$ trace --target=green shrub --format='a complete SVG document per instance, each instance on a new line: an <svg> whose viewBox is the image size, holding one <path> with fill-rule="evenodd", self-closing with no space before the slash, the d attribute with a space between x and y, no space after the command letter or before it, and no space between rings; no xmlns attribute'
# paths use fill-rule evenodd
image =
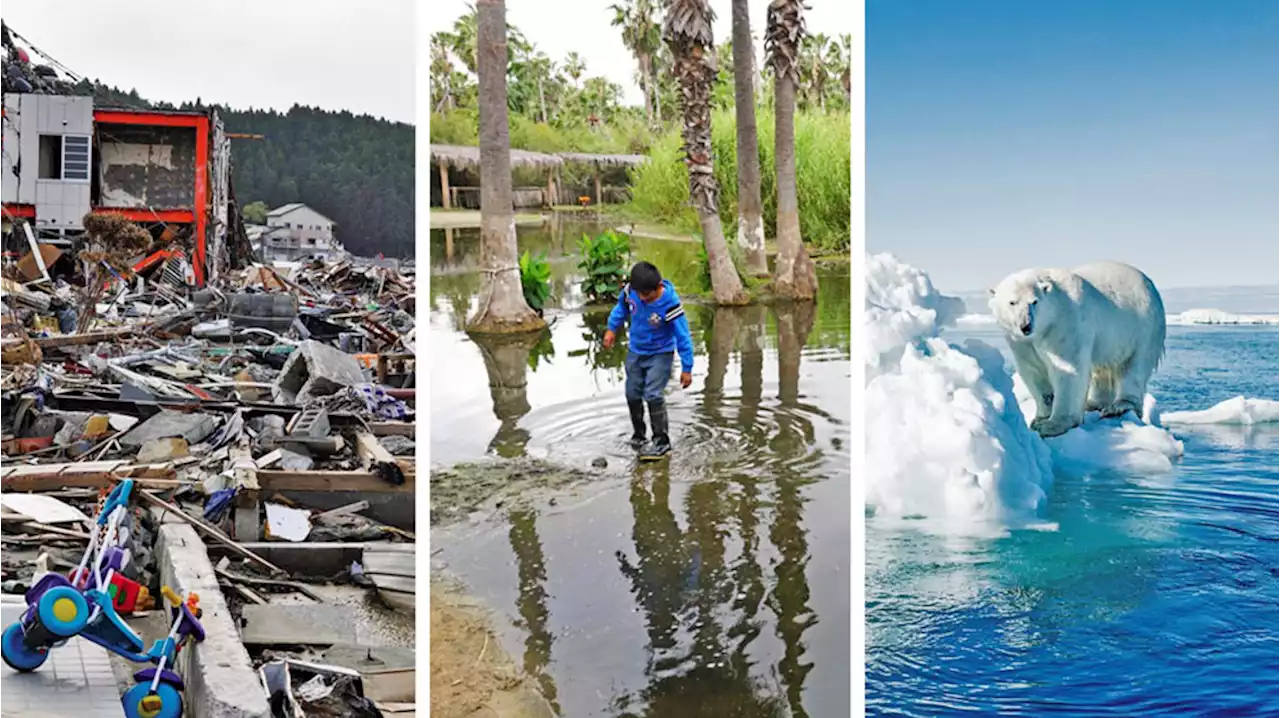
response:
<svg viewBox="0 0 1280 718"><path fill-rule="evenodd" d="M851 139L848 113L797 112L796 119L796 160L799 209L802 235L807 244L829 251L842 251L850 246ZM699 229L696 214L689 205L688 177L683 158L678 127L653 142L650 152L651 161L630 170L632 200L626 208L627 214L661 223L682 231L695 232ZM713 117L714 173L720 185L719 207L726 238L733 244L737 225L736 125L732 111L719 111ZM772 237L776 223L776 187L774 143L774 120L771 110L763 109L757 115L760 154L762 198L766 231Z"/></svg>
<svg viewBox="0 0 1280 718"><path fill-rule="evenodd" d="M630 254L629 242L625 234L618 234L611 230L607 230L593 239L584 233L579 243L581 258L578 267L585 275L580 285L589 302L612 301L627 277L626 265Z"/></svg>
<svg viewBox="0 0 1280 718"><path fill-rule="evenodd" d="M446 113L432 113L430 119L430 142L434 144L447 144L467 146L478 146L478 116L474 110L466 109L453 111Z"/></svg>
<svg viewBox="0 0 1280 718"><path fill-rule="evenodd" d="M551 293L551 270L545 251L534 257L526 250L520 259L519 266L523 293L526 301L530 307L541 316Z"/></svg>

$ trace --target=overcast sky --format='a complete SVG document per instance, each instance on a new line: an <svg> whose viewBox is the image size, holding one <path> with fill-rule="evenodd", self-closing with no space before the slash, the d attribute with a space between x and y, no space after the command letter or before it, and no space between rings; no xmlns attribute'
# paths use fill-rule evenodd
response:
<svg viewBox="0 0 1280 718"><path fill-rule="evenodd" d="M245 110L250 107L284 110L296 103L413 123L414 115L415 28L413 0L256 0L219 0L213 3L175 3L169 0L41 0L4 3L3 18L7 25L76 73L125 89L135 88L145 98L177 103L197 99Z"/></svg>
<svg viewBox="0 0 1280 718"><path fill-rule="evenodd" d="M621 43L620 29L609 25L615 13L608 8L614 0L506 0L508 22L516 26L532 42L555 61L562 62L569 51L577 51L583 58L589 77L602 75L624 87L624 102L635 105L642 104L643 93L633 79L636 66L634 59ZM812 0L806 19L810 32L822 32L833 38L842 33L852 33L854 13L853 4L836 0ZM456 19L466 11L467 0L429 0L426 20L427 34L450 29ZM731 38L731 0L712 0L711 4L716 16L713 32L717 45ZM751 30L759 46L767 15L768 0L750 0Z"/></svg>

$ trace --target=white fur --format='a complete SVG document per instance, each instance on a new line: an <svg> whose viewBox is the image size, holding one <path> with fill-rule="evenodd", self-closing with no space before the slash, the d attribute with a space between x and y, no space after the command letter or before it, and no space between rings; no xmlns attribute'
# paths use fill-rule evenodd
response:
<svg viewBox="0 0 1280 718"><path fill-rule="evenodd" d="M1085 410L1101 411L1104 416L1118 416L1128 411L1142 412L1147 383L1163 355L1167 321L1160 294L1149 278L1134 267L1116 262L1098 262L1071 269L1031 269L1012 274L991 291L990 307L1013 352L1017 369L1036 401L1036 415L1030 426L1044 436L1057 436L1081 424Z"/></svg>

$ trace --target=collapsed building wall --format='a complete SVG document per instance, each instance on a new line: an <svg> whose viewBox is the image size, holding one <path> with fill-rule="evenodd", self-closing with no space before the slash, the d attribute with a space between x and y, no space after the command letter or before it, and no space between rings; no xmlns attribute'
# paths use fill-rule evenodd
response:
<svg viewBox="0 0 1280 718"><path fill-rule="evenodd" d="M100 206L114 208L188 209L195 206L196 133L193 128L103 124L98 126L99 158Z"/></svg>

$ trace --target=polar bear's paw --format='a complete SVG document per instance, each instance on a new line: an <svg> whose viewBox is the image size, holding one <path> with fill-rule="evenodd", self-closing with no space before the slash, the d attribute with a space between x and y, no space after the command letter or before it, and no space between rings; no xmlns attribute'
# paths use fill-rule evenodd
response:
<svg viewBox="0 0 1280 718"><path fill-rule="evenodd" d="M1099 411L1101 418L1105 419L1121 417L1130 412L1141 415L1142 411L1142 406L1129 399L1121 399Z"/></svg>
<svg viewBox="0 0 1280 718"><path fill-rule="evenodd" d="M1032 428L1036 430L1042 438L1049 438L1063 435L1072 429L1079 425L1080 421L1075 421L1068 419L1056 418L1049 418L1040 423L1038 427L1033 424Z"/></svg>

